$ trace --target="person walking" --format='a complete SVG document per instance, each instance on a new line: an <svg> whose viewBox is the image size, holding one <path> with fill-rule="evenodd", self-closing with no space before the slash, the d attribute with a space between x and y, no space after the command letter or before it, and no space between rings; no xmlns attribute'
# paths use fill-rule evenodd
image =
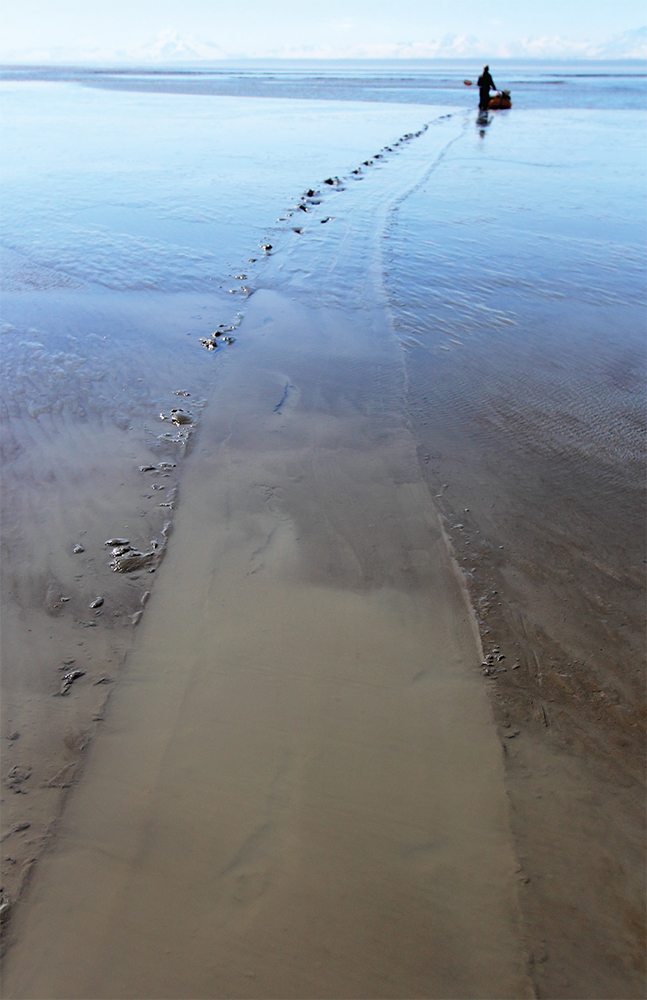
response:
<svg viewBox="0 0 647 1000"><path fill-rule="evenodd" d="M496 90L496 87L489 70L489 66L485 64L482 75L478 79L478 84L480 93L479 106L479 110L487 110L490 98L490 89Z"/></svg>

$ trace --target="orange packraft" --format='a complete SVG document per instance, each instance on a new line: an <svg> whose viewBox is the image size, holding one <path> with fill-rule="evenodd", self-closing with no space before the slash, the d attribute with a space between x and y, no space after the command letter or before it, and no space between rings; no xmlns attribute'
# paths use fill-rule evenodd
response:
<svg viewBox="0 0 647 1000"><path fill-rule="evenodd" d="M489 99L488 110L501 109L507 109L511 108L512 104L510 97L510 91L505 90Z"/></svg>

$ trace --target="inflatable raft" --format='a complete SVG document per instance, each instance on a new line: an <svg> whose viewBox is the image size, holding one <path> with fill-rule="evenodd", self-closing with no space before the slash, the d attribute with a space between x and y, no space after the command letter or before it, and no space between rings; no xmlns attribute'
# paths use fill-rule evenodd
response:
<svg viewBox="0 0 647 1000"><path fill-rule="evenodd" d="M512 104L510 96L510 91L505 90L499 93L498 93L491 97L488 106L488 110L501 109L507 109L511 108Z"/></svg>

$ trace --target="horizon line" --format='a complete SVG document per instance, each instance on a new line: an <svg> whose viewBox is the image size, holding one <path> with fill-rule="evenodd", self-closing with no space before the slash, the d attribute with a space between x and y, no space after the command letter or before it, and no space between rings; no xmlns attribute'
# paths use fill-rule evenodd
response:
<svg viewBox="0 0 647 1000"><path fill-rule="evenodd" d="M476 56L436 56L416 57L400 56L382 57L360 56L315 57L303 56L232 56L208 59L174 60L170 62L156 61L139 62L123 60L84 59L29 62L4 61L0 55L0 69L71 68L99 67L104 68L189 69L193 67L219 66L223 64L250 63L396 63L454 63L492 59L499 63L524 62L534 63L547 62L613 63L622 62L643 64L647 70L647 57L633 56L582 56L561 54L538 56L515 56L495 57L483 54Z"/></svg>

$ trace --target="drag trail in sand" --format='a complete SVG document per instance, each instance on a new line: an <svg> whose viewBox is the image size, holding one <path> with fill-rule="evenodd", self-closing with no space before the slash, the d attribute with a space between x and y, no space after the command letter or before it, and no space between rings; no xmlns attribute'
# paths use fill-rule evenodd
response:
<svg viewBox="0 0 647 1000"><path fill-rule="evenodd" d="M18 913L5 981L5 996L75 997L532 996L525 978L516 899L516 865L508 827L501 757L478 667L479 649L464 596L419 472L412 440L395 403L400 371L389 364L389 346L376 350L362 389L352 377L364 346L342 313L308 311L270 293L257 294L245 319L245 347L224 366L217 405L206 408L198 447L186 461L183 495L168 553L131 658L80 783L69 800L54 851L43 861L24 919ZM379 385L382 404L371 407Z"/></svg>

